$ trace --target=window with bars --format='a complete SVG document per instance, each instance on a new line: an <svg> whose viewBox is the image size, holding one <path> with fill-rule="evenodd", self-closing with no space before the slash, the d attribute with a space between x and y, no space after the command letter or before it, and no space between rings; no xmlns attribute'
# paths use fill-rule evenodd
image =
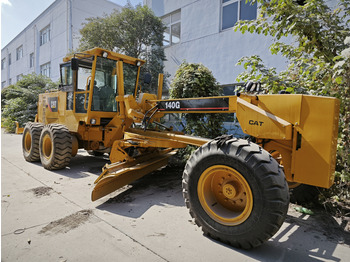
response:
<svg viewBox="0 0 350 262"><path fill-rule="evenodd" d="M163 44L164 46L168 46L179 43L181 38L181 9L170 14L166 15L162 17L162 20L166 27L163 40Z"/></svg>
<svg viewBox="0 0 350 262"><path fill-rule="evenodd" d="M234 26L238 20L255 20L257 17L257 2L254 3L250 2L246 2L246 0L222 0L221 7L221 30L224 30L230 28Z"/></svg>

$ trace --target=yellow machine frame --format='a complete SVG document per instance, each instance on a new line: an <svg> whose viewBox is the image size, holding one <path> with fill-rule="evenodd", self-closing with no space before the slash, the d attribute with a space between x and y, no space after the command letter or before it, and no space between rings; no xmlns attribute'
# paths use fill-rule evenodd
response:
<svg viewBox="0 0 350 262"><path fill-rule="evenodd" d="M225 96L162 100L163 75L159 74L157 94L141 93L140 68L145 61L98 48L94 48L65 58L61 68L61 84L58 90L40 94L35 123L28 123L23 131L22 147L25 160L32 162L40 160L46 169L59 169L67 166L72 156L76 155L80 147L98 153L109 153L110 164L105 165L101 174L96 180L91 196L93 201L105 196L143 176L167 165L169 159L179 149L191 144L199 147L188 160L183 175L182 185L184 198L191 215L204 232L213 237L237 247L250 248L260 245L278 231L286 216L290 199L287 182L329 188L334 181L340 101L334 98L303 95L282 94L276 95L251 95L242 93L235 96ZM232 136L219 134L215 140L186 135L160 123L163 116L168 113L235 113L243 132L250 136L249 140L237 139Z"/></svg>
<svg viewBox="0 0 350 262"><path fill-rule="evenodd" d="M37 121L45 124L56 123L64 124L73 135L73 156L79 147L88 150L97 150L102 147L110 149L110 156L111 164L106 166L102 174L96 181L95 191L102 191L98 188L107 182L113 185L102 194L92 194L94 200L140 177L140 169L144 175L165 164L166 160L171 154L169 148L180 148L190 145L201 146L210 140L186 136L177 132L157 130L153 131L131 128L132 123L141 124L150 110L155 109L154 113L150 121L158 121L166 113L236 113L240 124L245 133L255 138L257 143L269 152L277 153L281 157L287 181L294 182L329 188L334 180L335 159L338 123L339 101L335 98L300 95L246 95L168 100L161 100L163 74L159 76L157 94L139 93L140 85L139 81L140 67L145 61L98 48L94 48L83 53L67 57L63 60L68 63L73 57L82 58L90 55L94 57L90 79L93 84L95 77L96 57L105 57L116 61L116 69L118 94L116 98L118 105L118 112L100 112L91 110L92 99L88 99L87 113L79 113L66 109L67 92L63 91L50 92L40 95ZM184 101L196 103L203 101L216 100L221 100L227 101L227 107L219 109L215 108L202 110L201 108L177 109L171 107L164 110L159 110L159 105L166 103L177 106ZM124 62L138 67L137 80L134 95L124 95L124 75L123 66ZM130 147L145 148L148 155L140 161L128 155L125 150ZM86 91L78 91L74 89L75 94L82 93L89 97L93 96L93 89L86 86ZM125 164L138 163L138 172L125 168ZM100 120L104 116L112 119L106 126L102 126ZM57 96L57 104L48 105L48 100ZM159 154L163 155L162 161L145 161L145 159L158 159Z"/></svg>

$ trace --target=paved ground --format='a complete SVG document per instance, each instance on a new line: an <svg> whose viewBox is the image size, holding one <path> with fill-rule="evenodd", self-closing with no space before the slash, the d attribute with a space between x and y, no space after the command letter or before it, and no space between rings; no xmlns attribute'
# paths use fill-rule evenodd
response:
<svg viewBox="0 0 350 262"><path fill-rule="evenodd" d="M107 159L91 157L82 150L71 162L70 167L60 171L50 172L41 167L40 163L28 163L24 161L21 150L21 135L2 134L1 159L1 253L2 261L137 261L294 261L350 261L349 234L343 232L333 219L322 213L311 216L296 213L291 205L286 221L276 235L264 245L251 251L244 251L230 247L205 237L197 226L192 221L183 201L181 185L181 172L170 168L146 177L121 191L94 202L89 201L94 182Z"/></svg>

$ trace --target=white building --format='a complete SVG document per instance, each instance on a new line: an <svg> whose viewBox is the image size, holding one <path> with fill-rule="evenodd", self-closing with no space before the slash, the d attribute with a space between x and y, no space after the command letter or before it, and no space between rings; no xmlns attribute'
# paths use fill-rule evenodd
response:
<svg viewBox="0 0 350 262"><path fill-rule="evenodd" d="M161 17L163 21L167 26L164 42L167 61L165 63L165 71L171 74L170 80L173 77L179 65L185 60L188 62L201 63L210 69L217 80L220 84L225 85L236 82L237 75L243 71L243 67L234 66L242 56L259 55L267 65L275 67L279 70L285 69L286 65L286 60L280 56L270 54L269 47L272 43L272 39L262 35L246 33L243 35L240 31L235 32L232 28L237 20L255 20L258 12L257 5L244 4L246 0L144 0L144 4L150 7L158 17Z"/></svg>
<svg viewBox="0 0 350 262"><path fill-rule="evenodd" d="M121 11L121 6L106 0L57 0L52 4L32 22L8 44L1 49L1 88L15 83L24 75L32 73L41 74L48 76L54 81L59 80L59 65L67 54L78 47L80 34L79 31L86 18L101 16L105 13L108 14L112 12L116 9Z"/></svg>

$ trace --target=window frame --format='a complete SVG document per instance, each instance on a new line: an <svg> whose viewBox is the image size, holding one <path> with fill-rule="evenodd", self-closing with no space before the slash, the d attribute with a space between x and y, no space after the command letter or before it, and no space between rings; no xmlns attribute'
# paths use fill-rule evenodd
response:
<svg viewBox="0 0 350 262"><path fill-rule="evenodd" d="M51 40L51 32L50 25L48 25L41 30L40 31L40 37L39 41L40 45L41 46L47 43Z"/></svg>
<svg viewBox="0 0 350 262"><path fill-rule="evenodd" d="M1 70L4 70L6 67L6 58L3 58L1 61Z"/></svg>
<svg viewBox="0 0 350 262"><path fill-rule="evenodd" d="M20 81L23 77L23 74L20 74L16 76L16 82Z"/></svg>
<svg viewBox="0 0 350 262"><path fill-rule="evenodd" d="M51 72L51 64L49 61L48 63L42 64L40 67L40 74L42 75L50 78ZM48 75L47 73L48 71Z"/></svg>
<svg viewBox="0 0 350 262"><path fill-rule="evenodd" d="M23 56L23 45L19 46L16 50L16 61L20 60Z"/></svg>
<svg viewBox="0 0 350 262"><path fill-rule="evenodd" d="M165 34L163 37L163 46L166 47L172 46L180 43L181 41L181 9L178 9L161 17L161 19L163 23L169 31L169 41L166 41L165 38ZM172 41L173 37L173 29L172 29L174 25L176 25L179 24L180 28L179 38L178 42L174 42ZM174 17L179 14L179 18L178 19L173 21ZM169 23L166 24L164 21L167 18L169 18ZM168 44L165 44L165 42L168 42Z"/></svg>
<svg viewBox="0 0 350 262"><path fill-rule="evenodd" d="M224 7L228 6L234 3L237 3L237 20L235 24L239 21L243 20L241 18L242 14L241 13L241 7L242 1L244 4L246 0L220 0L220 31L225 31L230 29L234 27L235 25L225 28L223 28L223 24L224 14L223 9L224 11ZM253 20L257 19L258 13L258 7L257 2L255 3L256 7L256 15L255 19L251 19ZM249 1L248 3L250 3Z"/></svg>
<svg viewBox="0 0 350 262"><path fill-rule="evenodd" d="M34 52L32 53L30 53L29 58L29 67L32 68L34 67Z"/></svg>

